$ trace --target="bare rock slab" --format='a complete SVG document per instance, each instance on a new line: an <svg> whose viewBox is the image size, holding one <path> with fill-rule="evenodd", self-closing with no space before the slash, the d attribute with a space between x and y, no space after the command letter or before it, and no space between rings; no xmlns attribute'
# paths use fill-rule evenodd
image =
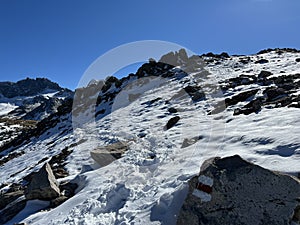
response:
<svg viewBox="0 0 300 225"><path fill-rule="evenodd" d="M32 199L49 200L57 198L60 194L60 190L58 186L58 183L54 176L51 168L49 164L47 163L35 174L34 174L26 190L25 191L25 195L26 199L30 200Z"/></svg>
<svg viewBox="0 0 300 225"><path fill-rule="evenodd" d="M180 225L187 224L191 225L195 224L212 225L222 225L226 224L237 225L264 225L268 224L277 225L299 224L300 204L300 184L298 179L293 177L268 170L244 160L239 155L223 158L213 158L205 161L201 168L200 174L189 181L189 192L178 217L177 224Z"/></svg>

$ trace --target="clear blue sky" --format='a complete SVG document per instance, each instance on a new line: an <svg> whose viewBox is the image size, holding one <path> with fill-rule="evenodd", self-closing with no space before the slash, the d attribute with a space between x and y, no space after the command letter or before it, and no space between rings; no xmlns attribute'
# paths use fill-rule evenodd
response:
<svg viewBox="0 0 300 225"><path fill-rule="evenodd" d="M300 48L300 0L205 0L171 1L153 0L149 1L137 0L117 1L85 0L0 0L0 81L15 81L28 77L46 77L58 83L62 86L74 89L83 73L94 60L107 51L125 43L142 40L160 40L173 42L182 45L199 54L211 51L217 53L225 51L231 54L251 54L268 47L287 47Z"/></svg>

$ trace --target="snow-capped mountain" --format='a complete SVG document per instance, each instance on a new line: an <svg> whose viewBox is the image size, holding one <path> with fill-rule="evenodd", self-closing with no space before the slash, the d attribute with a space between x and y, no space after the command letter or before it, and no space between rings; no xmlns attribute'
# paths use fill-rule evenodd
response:
<svg viewBox="0 0 300 225"><path fill-rule="evenodd" d="M0 115L4 115L8 114L8 116L15 119L34 120L40 120L45 118L52 113L56 112L57 108L65 98L72 97L74 92L65 88L60 87L57 83L52 82L46 78L42 78L32 79L28 78L15 83L13 82L0 82L0 97L1 109L6 109L5 111L1 111Z"/></svg>
<svg viewBox="0 0 300 225"><path fill-rule="evenodd" d="M67 99L73 97L73 92L65 88L62 88L57 84L45 78L30 79L29 78L16 82L0 82L0 148L4 143L8 143L20 134L21 134L22 130L35 129L37 122L57 112L58 107Z"/></svg>
<svg viewBox="0 0 300 225"><path fill-rule="evenodd" d="M5 83L0 86L2 116L0 122L6 131L1 140L0 157L0 184L3 202L0 206L1 223L8 224L23 222L30 224L176 224L178 213L187 193L187 181L197 173L203 161L214 156L227 156L238 154L244 158L268 169L284 172L295 175L300 172L299 156L300 148L300 122L299 118L300 96L300 52L293 49L268 49L253 55L243 56L230 56L225 53L218 55L210 53L199 56L187 56L184 50L163 56L158 62L152 60L142 66L137 72L121 79L109 77L104 81L93 81L86 87L77 89L74 94L70 91L43 81L43 86L32 90L27 90L20 84ZM24 193L33 176L48 161L61 188L61 198L66 197L57 204L53 201L29 200L24 197ZM11 121L27 121L26 126L33 127L15 132L22 122L7 126L7 117ZM115 143L122 143L117 152L110 152L111 148L106 148L104 155L96 152ZM77 185L72 195L65 195L67 183ZM10 85L17 85L18 91L3 91ZM23 206L16 210L15 204ZM6 135L10 128L12 134Z"/></svg>

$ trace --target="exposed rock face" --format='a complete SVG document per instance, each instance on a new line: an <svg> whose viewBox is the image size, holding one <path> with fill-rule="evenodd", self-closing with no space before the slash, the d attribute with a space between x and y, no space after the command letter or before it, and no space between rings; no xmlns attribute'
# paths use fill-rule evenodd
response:
<svg viewBox="0 0 300 225"><path fill-rule="evenodd" d="M108 165L109 164L117 159L121 158L122 154L124 154L128 149L128 143L126 142L118 142L113 144L95 149L90 152L91 156L99 165L104 166Z"/></svg>
<svg viewBox="0 0 300 225"><path fill-rule="evenodd" d="M49 80L45 78L40 78L32 79L29 78L22 80L15 83L11 82L0 82L0 92L4 97L11 98L18 96L32 96L43 92L48 89L59 91L60 91L64 90L56 83L52 82Z"/></svg>
<svg viewBox="0 0 300 225"><path fill-rule="evenodd" d="M236 155L235 156L224 158L213 158L205 161L201 168L199 176L195 177L189 182L190 190L182 208L177 223L178 225L185 224L222 225L226 224L237 225L251 225L255 224L260 225L270 224L275 225L289 225L292 221L299 225L300 189L300 185L299 180L290 176L273 172L251 163L244 160L240 157Z"/></svg>
<svg viewBox="0 0 300 225"><path fill-rule="evenodd" d="M26 199L30 200L31 199L50 200L55 198L59 196L60 194L60 189L59 191L58 183L54 176L50 166L47 162L37 173L33 175L32 179L27 188L25 191L25 195Z"/></svg>

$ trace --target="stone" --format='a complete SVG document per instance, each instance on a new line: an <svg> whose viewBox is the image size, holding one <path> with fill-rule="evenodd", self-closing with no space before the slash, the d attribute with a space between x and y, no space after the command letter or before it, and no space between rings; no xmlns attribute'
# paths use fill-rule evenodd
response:
<svg viewBox="0 0 300 225"><path fill-rule="evenodd" d="M231 98L227 98L225 99L225 103L226 107L237 104L237 103L245 101L249 98L254 96L259 90L257 89L253 89L255 90L251 90L245 91L236 95L232 96Z"/></svg>
<svg viewBox="0 0 300 225"><path fill-rule="evenodd" d="M59 191L58 183L54 176L51 168L49 164L47 162L38 172L33 175L31 180L28 186L25 190L25 195L26 199L31 200L31 199L50 200L57 198L60 194L60 189Z"/></svg>
<svg viewBox="0 0 300 225"><path fill-rule="evenodd" d="M198 140L204 139L203 138L202 136L197 136L195 137L189 138L185 138L183 141L181 148L185 148L190 146L193 145L198 142Z"/></svg>
<svg viewBox="0 0 300 225"><path fill-rule="evenodd" d="M268 101L272 101L276 99L281 96L287 96L286 92L283 88L271 87L269 88L268 88L262 93L267 95L267 99Z"/></svg>
<svg viewBox="0 0 300 225"><path fill-rule="evenodd" d="M174 125L175 127L175 125L180 119L180 117L178 116L174 116L176 117L173 117L169 120L165 126L165 128L163 129L167 130L173 127Z"/></svg>
<svg viewBox="0 0 300 225"><path fill-rule="evenodd" d="M259 224L286 225L291 224L292 221L299 225L300 191L300 181L295 177L268 170L244 160L239 155L222 158L217 157L206 160L201 167L199 176L192 178L189 182L189 191L179 214L177 222L178 225L188 224L191 225L197 224L204 225L222 225L226 224L235 225L248 225Z"/></svg>
<svg viewBox="0 0 300 225"><path fill-rule="evenodd" d="M60 196L50 201L50 203L49 207L51 208L55 208L65 202L68 198L68 197L63 195L61 196Z"/></svg>
<svg viewBox="0 0 300 225"><path fill-rule="evenodd" d="M266 59L261 59L259 60L258 60L254 63L259 64L264 64L270 62Z"/></svg>
<svg viewBox="0 0 300 225"><path fill-rule="evenodd" d="M264 71L264 70L259 73L261 74L258 74L258 79L264 79L272 75L272 73L268 71Z"/></svg>
<svg viewBox="0 0 300 225"><path fill-rule="evenodd" d="M122 157L122 156L128 149L128 142L117 142L110 145L102 147L100 147L91 151L90 154L93 159L101 166L105 166Z"/></svg>
<svg viewBox="0 0 300 225"><path fill-rule="evenodd" d="M186 87L185 86L184 90L191 98L194 102L201 101L199 100L204 100L205 98L205 94L202 90L201 87L195 86L190 86L190 85Z"/></svg>
<svg viewBox="0 0 300 225"><path fill-rule="evenodd" d="M263 104L262 99L260 98L256 98L258 99L255 99L251 101L242 108L238 108L234 110L234 115L245 114L243 115L248 115L252 113L258 113L260 111Z"/></svg>
<svg viewBox="0 0 300 225"><path fill-rule="evenodd" d="M168 112L171 113L177 113L178 111L176 108L172 107L168 109Z"/></svg>

